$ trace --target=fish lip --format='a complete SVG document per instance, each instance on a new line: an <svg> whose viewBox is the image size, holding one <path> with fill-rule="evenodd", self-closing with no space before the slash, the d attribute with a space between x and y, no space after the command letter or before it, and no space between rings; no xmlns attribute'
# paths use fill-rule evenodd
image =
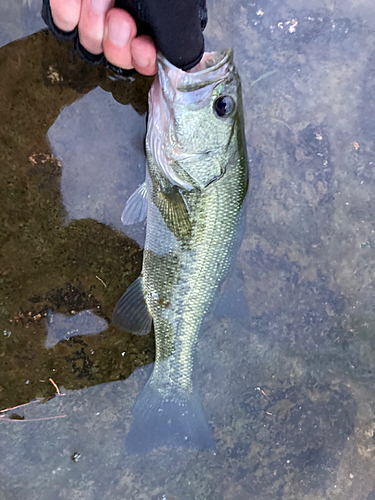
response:
<svg viewBox="0 0 375 500"><path fill-rule="evenodd" d="M193 68L187 71L180 70L171 63L160 53L157 54L157 61L162 68L162 69L167 68L176 71L180 71L187 75L193 75L197 78L208 73L214 72L227 63L232 62L233 58L233 48L229 48L220 51L207 53L205 54L216 54L222 56L216 64L207 67L203 69L197 71L193 69L200 65L199 64Z"/></svg>
<svg viewBox="0 0 375 500"><path fill-rule="evenodd" d="M196 91L200 89L209 88L227 79L234 69L233 58L233 49L229 48L221 51L205 52L200 63L188 71L184 71L172 65L162 54L158 53L157 58L158 73L157 78L163 87L163 93L170 102L175 101L176 96Z"/></svg>

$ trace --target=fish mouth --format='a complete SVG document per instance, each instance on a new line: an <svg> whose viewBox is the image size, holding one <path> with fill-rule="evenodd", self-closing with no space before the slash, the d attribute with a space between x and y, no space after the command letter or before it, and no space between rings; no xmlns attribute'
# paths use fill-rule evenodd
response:
<svg viewBox="0 0 375 500"><path fill-rule="evenodd" d="M194 67L187 71L188 74L194 74L199 73L201 77L201 75L210 72L214 72L227 63L233 62L233 49L229 48L221 51L213 52L205 52L200 62Z"/></svg>
<svg viewBox="0 0 375 500"><path fill-rule="evenodd" d="M190 75L199 73L199 76L208 72L213 72L215 71L228 62L233 62L233 49L229 48L221 51L211 52L205 52L202 57L201 61L194 67L187 71L180 70L169 62L161 53L157 53L157 63L161 65L163 70L167 69L176 71L180 71L185 74Z"/></svg>
<svg viewBox="0 0 375 500"><path fill-rule="evenodd" d="M157 55L158 74L164 88L168 87L166 81L177 91L182 92L187 92L194 91L219 82L224 79L233 67L233 49L225 49L225 50L214 52L206 52L199 63L194 67L188 71L184 71L174 66L161 54Z"/></svg>

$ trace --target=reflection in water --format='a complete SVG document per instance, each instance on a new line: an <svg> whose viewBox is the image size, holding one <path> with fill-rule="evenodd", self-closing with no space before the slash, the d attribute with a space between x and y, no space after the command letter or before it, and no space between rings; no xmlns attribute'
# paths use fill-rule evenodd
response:
<svg viewBox="0 0 375 500"><path fill-rule="evenodd" d="M0 47L16 39L27 36L45 27L44 23L41 17L41 0L2 0L0 3Z"/></svg>
<svg viewBox="0 0 375 500"><path fill-rule="evenodd" d="M145 163L144 149L145 117L136 112L132 106L125 106L115 101L112 95L98 87L70 105L64 108L48 131L48 137L52 151L62 162L61 187L62 200L67 213L66 224L75 219L91 218L124 231L124 227L121 223L121 209L130 195L144 179ZM128 228L127 234L142 244L144 240L143 232L139 228Z"/></svg>
<svg viewBox="0 0 375 500"><path fill-rule="evenodd" d="M95 315L92 310L83 310L73 316L68 316L57 313L55 314L49 309L46 317L47 323L47 337L45 343L45 348L53 348L59 341L68 339L80 335L92 335L103 331L108 328L108 323L106 320Z"/></svg>

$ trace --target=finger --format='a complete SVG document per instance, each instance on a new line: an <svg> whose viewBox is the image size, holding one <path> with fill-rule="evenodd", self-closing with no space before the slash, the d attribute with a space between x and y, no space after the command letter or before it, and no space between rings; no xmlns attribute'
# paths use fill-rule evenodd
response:
<svg viewBox="0 0 375 500"><path fill-rule="evenodd" d="M121 9L114 8L109 11L106 18L105 26L105 30L103 42L103 47L104 55L110 63L121 68L128 69L133 68L131 53L130 48L132 42L136 35L136 24L132 16L127 12Z"/></svg>
<svg viewBox="0 0 375 500"><path fill-rule="evenodd" d="M81 0L50 0L50 4L53 20L57 27L63 31L72 31L78 24L80 18L81 6Z"/></svg>
<svg viewBox="0 0 375 500"><path fill-rule="evenodd" d="M81 44L90 52L94 54L100 54L103 50L103 41L105 21L107 13L114 4L114 0L82 0L81 14L78 27L79 31L79 36Z"/></svg>
<svg viewBox="0 0 375 500"><path fill-rule="evenodd" d="M131 44L131 48L132 60L134 68L140 73L147 75L153 75L157 73L156 64L156 50L155 45L151 37L145 35L141 35L133 40Z"/></svg>

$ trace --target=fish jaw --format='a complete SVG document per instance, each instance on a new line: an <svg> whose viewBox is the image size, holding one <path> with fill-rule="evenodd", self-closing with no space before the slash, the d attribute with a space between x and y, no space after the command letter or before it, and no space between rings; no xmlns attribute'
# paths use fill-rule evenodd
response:
<svg viewBox="0 0 375 500"><path fill-rule="evenodd" d="M173 66L162 56L158 54L158 72L149 94L149 106L148 129L146 140L146 149L162 174L171 184L188 191L195 188L202 189L214 179L222 175L221 158L225 153L236 121L237 109L232 118L218 119L213 109L213 102L222 92L231 94L233 100L238 101L239 78L233 64L233 53L231 49L220 52L205 53L200 64L187 73ZM196 170L197 163L204 163L204 168Z"/></svg>

